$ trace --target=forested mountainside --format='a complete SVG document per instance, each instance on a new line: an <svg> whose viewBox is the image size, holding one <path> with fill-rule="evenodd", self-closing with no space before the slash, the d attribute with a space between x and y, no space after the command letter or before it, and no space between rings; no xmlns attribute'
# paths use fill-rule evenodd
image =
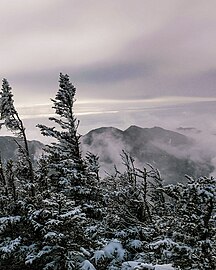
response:
<svg viewBox="0 0 216 270"><path fill-rule="evenodd" d="M84 152L90 151L95 154L99 155L102 176L106 170L106 172L111 172L116 164L120 170L122 167L121 154L123 150L127 151L135 160L137 167L142 167L147 163L149 163L160 170L162 176L167 183L185 182L184 174L196 177L205 176L209 176L214 169L211 163L210 157L205 157L199 159L203 161L194 161L191 155L196 144L192 139L184 135L158 127L150 128L141 128L136 126L132 126L123 131L119 129L111 127L104 127L93 130L81 138L81 145Z"/></svg>
<svg viewBox="0 0 216 270"><path fill-rule="evenodd" d="M60 74L58 92L53 100L53 107L56 116L49 118L53 126L37 125L42 134L56 140L47 146L46 152L42 155L38 162L34 164L32 158L23 123L14 105L12 90L7 80L4 78L0 95L0 115L1 123L16 136L18 148L16 152L16 158L7 160L0 163L0 269L21 270L152 270L216 270L216 180L213 176L196 178L192 176L187 176L187 181L183 183L168 184L162 179L159 170L150 164L140 168L136 166L134 159L128 152L123 151L121 156L124 169L121 173L117 167L114 172L103 178L99 176L99 157L95 154L88 151L85 156L81 156L80 141L80 136L77 131L78 125L73 111L76 89L71 83L68 75ZM136 153L139 142L149 144L158 151L158 146L149 143L162 138L162 144L167 144L173 146L190 145L190 141L184 136L157 128L143 130L137 127L132 127L123 132L119 130L114 131L119 135L126 132L126 141L135 143L132 153ZM88 137L87 144L91 144L91 136ZM131 130L136 130L135 138Z"/></svg>

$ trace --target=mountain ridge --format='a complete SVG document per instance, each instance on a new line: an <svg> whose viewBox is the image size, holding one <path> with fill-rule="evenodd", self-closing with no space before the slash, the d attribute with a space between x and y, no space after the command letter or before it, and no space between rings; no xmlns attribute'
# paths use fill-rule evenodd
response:
<svg viewBox="0 0 216 270"><path fill-rule="evenodd" d="M146 166L146 163L150 163L156 168L160 170L163 178L168 182L175 182L179 181L183 182L185 173L193 177L208 176L214 169L209 158L202 158L201 161L194 161L191 157L190 153L195 145L195 141L183 134L165 129L156 126L151 128L144 128L134 125L132 125L124 130L113 127L101 127L90 131L81 137L81 148L84 156L89 151L99 156L100 165L101 167L100 172L102 176L106 176L106 172L112 172L115 165L122 170L123 170L121 158L122 150L124 150L130 154L136 161L136 166L141 167ZM0 136L0 152L3 160L12 159L16 159L17 149L17 145L14 139L18 139L10 136ZM32 160L36 160L40 155L43 152L44 144L36 140L29 141L29 148Z"/></svg>
<svg viewBox="0 0 216 270"><path fill-rule="evenodd" d="M17 154L18 146L16 142L16 141L21 142L21 140L22 139L11 136L0 136L0 153L2 161L5 161L9 159L15 159ZM35 140L28 140L29 150L32 161L36 160L40 155L44 146L44 144L39 141Z"/></svg>
<svg viewBox="0 0 216 270"><path fill-rule="evenodd" d="M92 130L82 137L81 142L83 152L90 151L95 154L99 155L102 171L108 171L113 170L113 165L116 164L122 168L120 157L122 150L126 150L131 156L135 158L137 166L145 166L148 162L161 171L162 175L167 179L167 182L175 182L179 181L183 182L185 174L195 177L199 177L204 175L208 175L215 169L210 164L210 160L196 161L196 162L190 157L190 153L195 145L195 141L192 139L178 132L164 129L160 127L144 128L133 125L124 130L111 127L103 127Z"/></svg>

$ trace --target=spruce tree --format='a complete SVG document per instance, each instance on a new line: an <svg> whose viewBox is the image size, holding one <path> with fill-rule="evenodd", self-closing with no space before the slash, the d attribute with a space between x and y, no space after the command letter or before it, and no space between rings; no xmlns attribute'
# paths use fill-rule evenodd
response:
<svg viewBox="0 0 216 270"><path fill-rule="evenodd" d="M29 255L26 262L33 269L41 268L48 269L84 269L87 265L93 269L93 265L89 261L91 255L90 251L94 242L86 232L93 222L93 217L89 215L91 209L91 214L97 210L92 205L92 198L96 197L92 192L94 186L98 181L95 171L91 173L90 167L81 156L79 141L80 137L77 131L78 123L73 112L73 107L75 100L76 89L71 83L68 75L60 74L59 83L59 87L55 99L52 99L56 117L50 117L50 121L54 123L54 127L48 127L44 125L38 125L43 135L48 136L55 140L52 144L46 146L46 153L40 163L43 168L38 175L37 181L38 186L42 193L37 197L40 202L37 210L31 213L31 219L33 227L33 231L39 235L37 242L34 249Z"/></svg>
<svg viewBox="0 0 216 270"><path fill-rule="evenodd" d="M59 191L68 187L77 186L81 186L85 178L85 165L81 155L79 144L80 136L77 131L78 126L78 122L75 117L73 111L73 105L74 107L76 89L71 83L68 75L63 75L61 72L59 80L59 89L56 95L55 99L51 99L53 103L53 108L56 114L56 117L51 117L48 119L54 123L54 127L49 127L42 125L38 125L41 131L44 136L48 136L56 140L47 146L47 152L49 159L49 175L52 187Z"/></svg>
<svg viewBox="0 0 216 270"><path fill-rule="evenodd" d="M201 269L206 270L212 270L216 268L216 259L215 255L216 249L216 221L215 217L216 209L216 180L212 177L202 177L198 179L188 177L188 182L184 184L180 183L164 186L159 189L163 191L166 198L165 207L163 210L161 217L156 217L155 222L157 233L152 242L148 244L149 253L153 253L152 262L171 263L176 267L180 267L180 269L191 270Z"/></svg>
<svg viewBox="0 0 216 270"><path fill-rule="evenodd" d="M3 211L1 208L0 217L0 269L26 269L25 264L25 257L31 248L32 240L31 233L32 229L29 225L28 214L29 209L33 208L33 203L35 194L34 181L34 175L32 163L30 156L27 139L23 123L14 105L12 90L7 80L3 79L0 95L0 113L1 127L4 126L16 136L15 140L18 145L19 151L19 156L18 160L9 160L2 164L1 165L1 181L3 181L5 186L3 195L1 193L1 205L3 201ZM27 185L29 190L28 195L26 192Z"/></svg>
<svg viewBox="0 0 216 270"><path fill-rule="evenodd" d="M22 148L23 155L22 159L23 158L27 164L28 176L29 181L30 181L32 186L31 189L31 195L34 195L34 175L32 163L29 150L26 134L24 125L14 105L13 95L12 93L12 89L7 80L4 78L2 82L2 86L0 94L0 114L1 126L5 125L4 126L18 137L16 141L20 148ZM20 142L21 139L21 144Z"/></svg>

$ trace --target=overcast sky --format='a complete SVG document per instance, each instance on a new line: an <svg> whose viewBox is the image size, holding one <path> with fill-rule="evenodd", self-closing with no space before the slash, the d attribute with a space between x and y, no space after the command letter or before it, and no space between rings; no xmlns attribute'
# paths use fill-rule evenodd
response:
<svg viewBox="0 0 216 270"><path fill-rule="evenodd" d="M169 108L177 105L201 102L214 102L216 98L216 0L75 0L0 0L0 73L2 78L6 77L12 86L16 104L25 118L42 117L51 113L46 105L49 101L50 97L54 97L58 87L58 80L59 72L68 73L73 83L77 88L77 112L81 115L93 114L109 113L109 124L112 125L112 119L117 119L114 115L126 109L141 111L157 107Z"/></svg>

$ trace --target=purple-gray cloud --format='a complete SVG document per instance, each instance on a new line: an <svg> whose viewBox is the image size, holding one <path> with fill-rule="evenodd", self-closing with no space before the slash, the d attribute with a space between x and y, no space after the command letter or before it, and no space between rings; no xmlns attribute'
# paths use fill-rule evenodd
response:
<svg viewBox="0 0 216 270"><path fill-rule="evenodd" d="M215 96L215 90L216 56L215 52L216 4L213 0L180 1L176 0L152 1L137 0L133 1L126 0L110 1L97 0L79 1L56 0L50 1L46 0L30 1L26 0L14 1L3 0L0 4L0 57L1 61L0 74L12 82L19 104L22 99L22 94L30 94L35 97L36 102L41 99L48 98L56 91L57 79L59 71L68 72L72 79L80 88L80 98L88 98L92 95L96 98L107 98L107 91L114 98L131 98L151 96Z"/></svg>

